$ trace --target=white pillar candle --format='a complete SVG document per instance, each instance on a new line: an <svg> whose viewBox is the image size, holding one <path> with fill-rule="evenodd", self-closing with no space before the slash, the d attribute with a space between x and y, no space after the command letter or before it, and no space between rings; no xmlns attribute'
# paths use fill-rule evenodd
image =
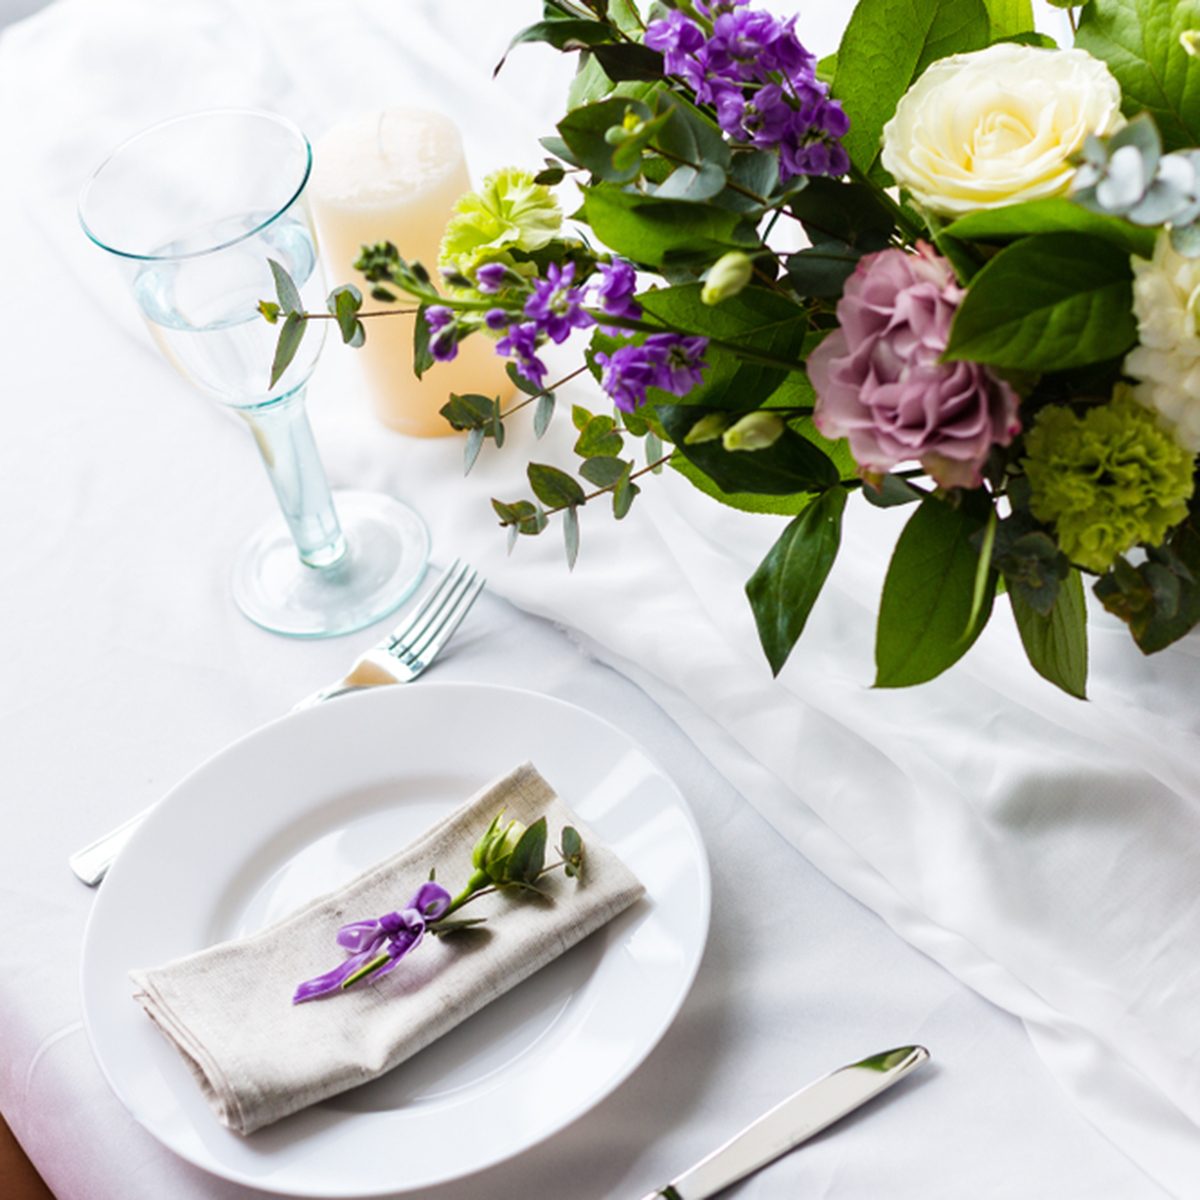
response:
<svg viewBox="0 0 1200 1200"><path fill-rule="evenodd" d="M327 280L331 286L350 281L362 286L366 298L363 311L388 306L371 300L361 276L351 268L363 245L390 240L408 262L422 262L436 281L439 244L454 202L471 187L457 127L444 115L424 110L400 108L359 116L334 127L315 144L309 198L316 222ZM414 317L400 314L366 321L366 344L355 353L379 420L402 433L418 436L441 436L453 432L439 412L452 392L508 395L512 389L492 341L481 333L464 340L454 361L434 364L419 381L412 371ZM408 307L403 292L396 307Z"/></svg>

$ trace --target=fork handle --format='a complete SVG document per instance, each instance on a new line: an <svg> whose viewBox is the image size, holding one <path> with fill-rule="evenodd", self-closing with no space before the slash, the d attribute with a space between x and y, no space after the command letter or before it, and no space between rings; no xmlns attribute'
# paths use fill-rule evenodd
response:
<svg viewBox="0 0 1200 1200"><path fill-rule="evenodd" d="M154 806L150 806L127 820L92 843L71 855L68 861L71 869L80 880L89 887L96 887L107 873L112 863Z"/></svg>

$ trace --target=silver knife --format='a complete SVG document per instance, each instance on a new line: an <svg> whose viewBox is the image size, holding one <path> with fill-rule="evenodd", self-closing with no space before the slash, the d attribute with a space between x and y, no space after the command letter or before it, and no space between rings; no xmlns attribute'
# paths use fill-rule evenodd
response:
<svg viewBox="0 0 1200 1200"><path fill-rule="evenodd" d="M905 1046L875 1055L839 1069L811 1083L774 1107L701 1161L643 1200L705 1200L773 1161L869 1101L915 1070L930 1057L922 1046Z"/></svg>

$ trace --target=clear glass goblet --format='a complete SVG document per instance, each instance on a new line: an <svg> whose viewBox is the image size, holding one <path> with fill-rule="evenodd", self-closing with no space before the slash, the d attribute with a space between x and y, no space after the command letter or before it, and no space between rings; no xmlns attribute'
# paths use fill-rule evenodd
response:
<svg viewBox="0 0 1200 1200"><path fill-rule="evenodd" d="M297 284L306 311L324 312L324 286L304 194L313 161L309 142L294 124L272 113L232 109L205 112L165 121L125 141L97 168L81 194L79 212L86 235L120 262L142 314L164 356L192 383L245 421L253 435L284 516L255 533L234 563L233 597L245 615L268 630L299 637L331 636L362 628L397 607L418 585L427 561L430 538L418 514L390 496L359 491L338 492L336 510L305 411L305 388L316 364L328 321L311 321L298 353L273 387L269 380L278 326L270 326L258 312L259 301L276 295L268 259L279 261Z"/></svg>

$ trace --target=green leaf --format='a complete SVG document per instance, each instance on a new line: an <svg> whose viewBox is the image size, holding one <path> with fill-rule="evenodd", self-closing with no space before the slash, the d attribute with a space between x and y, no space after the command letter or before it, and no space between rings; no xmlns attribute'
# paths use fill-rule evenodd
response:
<svg viewBox="0 0 1200 1200"><path fill-rule="evenodd" d="M464 449L464 475L469 474L477 459L485 439L485 429L480 425L469 430Z"/></svg>
<svg viewBox="0 0 1200 1200"><path fill-rule="evenodd" d="M285 268L276 260L268 258L268 262L274 279L278 298L282 311L286 314L303 313L303 303L298 288Z"/></svg>
<svg viewBox="0 0 1200 1200"><path fill-rule="evenodd" d="M895 228L894 216L873 188L865 184L843 182L821 177L811 177L802 191L792 198L789 209L804 227L811 241L838 240L854 245L877 244L880 238L887 239Z"/></svg>
<svg viewBox="0 0 1200 1200"><path fill-rule="evenodd" d="M973 625L970 621L979 556L971 540L983 521L961 508L955 508L936 497L927 497L910 518L900 536L887 571L879 610L876 647L876 687L900 687L926 682L950 667L970 648L990 616L994 585L987 590L986 603Z"/></svg>
<svg viewBox="0 0 1200 1200"><path fill-rule="evenodd" d="M572 422L577 430L582 431L588 424L593 417L592 413L580 405L576 404L572 406Z"/></svg>
<svg viewBox="0 0 1200 1200"><path fill-rule="evenodd" d="M527 475L531 486L538 499L549 508L560 508L585 503L585 495L580 485L572 476L557 468L547 464L529 463L527 470Z"/></svg>
<svg viewBox="0 0 1200 1200"><path fill-rule="evenodd" d="M413 366L414 373L418 379L435 363L430 347L430 333L426 318L427 305L421 305L418 309L414 323Z"/></svg>
<svg viewBox="0 0 1200 1200"><path fill-rule="evenodd" d="M580 474L590 482L601 488L611 487L630 472L632 464L617 457L601 456L587 459L579 468Z"/></svg>
<svg viewBox="0 0 1200 1200"><path fill-rule="evenodd" d="M874 506L882 508L894 507L920 501L924 498L924 493L914 488L902 478L886 473L879 481L878 486L867 484L862 489L864 498Z"/></svg>
<svg viewBox="0 0 1200 1200"><path fill-rule="evenodd" d="M676 199L691 202L700 202L709 200L721 193L726 186L726 173L714 163L702 163L698 170L690 165L679 166L651 193L659 199Z"/></svg>
<svg viewBox="0 0 1200 1200"><path fill-rule="evenodd" d="M547 840L547 823L545 817L541 817L527 827L508 858L505 874L506 882L534 884L540 874L544 865Z"/></svg>
<svg viewBox="0 0 1200 1200"><path fill-rule="evenodd" d="M842 295L845 282L857 267L862 252L840 240L819 241L812 246L791 254L786 261L789 282L796 292L805 297L838 298Z"/></svg>
<svg viewBox="0 0 1200 1200"><path fill-rule="evenodd" d="M994 42L1031 32L1035 29L1031 0L984 0L989 19L989 41Z"/></svg>
<svg viewBox="0 0 1200 1200"><path fill-rule="evenodd" d="M1132 273L1127 255L1107 241L1078 234L1056 233L1032 235L1001 250L974 278L952 326L945 360L963 359L1018 369L1056 371L1111 359L1125 352L1136 340L1137 328L1132 312Z"/></svg>
<svg viewBox="0 0 1200 1200"><path fill-rule="evenodd" d="M307 323L304 317L295 311L289 311L281 327L271 368L269 388L274 388L294 358L306 331Z"/></svg>
<svg viewBox="0 0 1200 1200"><path fill-rule="evenodd" d="M1091 211L1062 197L1054 197L980 211L958 219L943 229L944 234L962 241L992 241L1007 242L1032 234L1063 232L1086 234L1109 242L1126 253L1148 258L1153 254L1155 230L1136 227L1125 220Z"/></svg>
<svg viewBox="0 0 1200 1200"><path fill-rule="evenodd" d="M663 57L660 53L638 43L598 44L592 47L592 54L598 59L607 75L615 81L657 81L662 79L664 71Z"/></svg>
<svg viewBox="0 0 1200 1200"><path fill-rule="evenodd" d="M270 325L276 324L282 311L280 305L272 302L263 300L259 302L257 309Z"/></svg>
<svg viewBox="0 0 1200 1200"><path fill-rule="evenodd" d="M1016 592L1010 593L1013 612L1026 653L1031 664L1039 674L1069 694L1080 699L1086 699L1088 652L1085 599L1081 575L1074 568L1059 588L1054 605L1048 616L1041 615Z"/></svg>
<svg viewBox="0 0 1200 1200"><path fill-rule="evenodd" d="M535 23L521 30L511 41L504 55L494 69L493 75L497 74L503 67L510 52L519 45L529 43L546 43L560 50L568 51L588 48L612 40L612 31L606 23L587 19L553 19Z"/></svg>
<svg viewBox="0 0 1200 1200"><path fill-rule="evenodd" d="M616 253L648 267L661 267L672 253L687 251L710 253L715 257L725 250L756 244L753 232L748 235L741 233L741 214L709 205L655 198L624 191L611 184L601 184L587 189L583 209L584 217L599 240Z"/></svg>
<svg viewBox="0 0 1200 1200"><path fill-rule="evenodd" d="M1075 45L1107 63L1123 90L1123 111L1130 117L1145 109L1154 117L1168 151L1200 145L1200 60L1189 55L1179 40L1182 33L1200 28L1200 0L1091 0L1082 11Z"/></svg>
<svg viewBox="0 0 1200 1200"><path fill-rule="evenodd" d="M634 179L640 172L642 149L648 144L655 127L650 108L644 104L619 97L615 97L579 107L571 111L558 125L559 132L577 161L599 178L619 183ZM606 136L611 128L620 129L629 110L651 126L644 135L627 137L618 143L609 142ZM665 115L658 123L666 123Z"/></svg>
<svg viewBox="0 0 1200 1200"><path fill-rule="evenodd" d="M578 510L574 505L564 511L563 519L564 544L568 569L573 570L578 558L580 533L579 528Z"/></svg>
<svg viewBox="0 0 1200 1200"><path fill-rule="evenodd" d="M590 418L583 428L574 446L574 452L581 457L610 456L619 454L623 447L623 440L621 434L615 431L615 422L613 418L605 415L598 415Z"/></svg>
<svg viewBox="0 0 1200 1200"><path fill-rule="evenodd" d="M834 487L819 496L805 511L791 522L747 583L745 589L753 611L761 643L774 675L778 675L803 629L835 559L840 544L841 524L847 493L842 487Z"/></svg>
<svg viewBox="0 0 1200 1200"><path fill-rule="evenodd" d="M714 481L721 490L730 493L744 492L773 495L791 495L797 492L822 491L841 481L839 472L827 455L810 441L788 428L771 446L755 451L726 451L720 440L687 445L685 439L694 424L710 413L723 410L683 404L661 404L656 410L678 451Z"/></svg>
<svg viewBox="0 0 1200 1200"><path fill-rule="evenodd" d="M541 439L548 429L555 407L556 397L553 392L547 392L536 401L533 419L533 427L536 438Z"/></svg>
<svg viewBox="0 0 1200 1200"><path fill-rule="evenodd" d="M327 301L327 309L336 319L344 343L352 344L362 327L357 315L362 305L363 299L361 291L353 285L343 285L333 290L329 295Z"/></svg>
<svg viewBox="0 0 1200 1200"><path fill-rule="evenodd" d="M623 519L629 511L635 497L639 494L641 489L631 481L627 473L617 483L613 491L613 507L614 517L618 520Z"/></svg>
<svg viewBox="0 0 1200 1200"><path fill-rule="evenodd" d="M868 175L879 157L882 130L911 84L933 61L952 54L982 49L988 44L991 25L988 10L981 0L858 0L839 48L832 91L850 118L850 129L842 141L856 168Z"/></svg>
<svg viewBox="0 0 1200 1200"><path fill-rule="evenodd" d="M452 394L448 402L439 411L454 429L460 431L486 427L491 424L494 414L494 402L492 398L479 394Z"/></svg>
<svg viewBox="0 0 1200 1200"><path fill-rule="evenodd" d="M542 389L524 378L516 368L514 362L508 361L505 367L507 376L516 388L528 395L537 395Z"/></svg>

